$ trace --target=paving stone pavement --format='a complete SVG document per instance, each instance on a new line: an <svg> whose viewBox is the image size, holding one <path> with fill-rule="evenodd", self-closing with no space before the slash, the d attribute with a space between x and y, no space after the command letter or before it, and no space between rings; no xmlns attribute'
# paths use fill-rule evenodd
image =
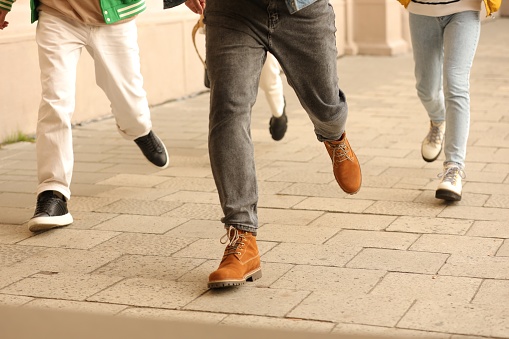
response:
<svg viewBox="0 0 509 339"><path fill-rule="evenodd" d="M443 155L435 163L425 163L420 157L420 142L427 132L428 120L414 90L412 55L381 57L357 56L338 59L340 83L349 101L348 137L362 164L363 186L358 195L345 195L336 185L325 148L316 140L310 122L289 86L286 91L289 130L283 141L274 142L268 133L269 109L262 96L253 110L252 127L260 191L259 216L261 224L258 237L263 263L263 278L242 287L220 290L206 290L207 275L216 268L224 247L218 240L225 233L219 220L221 213L207 155L208 92L152 108L154 129L170 148L171 166L163 171L149 165L134 144L119 137L112 117L82 124L74 128L75 167L69 208L76 221L68 227L37 234L30 233L25 224L34 211L36 178L35 144L19 143L0 148L0 304L72 310L127 316L187 320L217 324L264 327L339 334L374 334L402 338L509 338L509 88L509 18L485 21L471 79L472 113L463 201L447 204L433 198Z"/></svg>

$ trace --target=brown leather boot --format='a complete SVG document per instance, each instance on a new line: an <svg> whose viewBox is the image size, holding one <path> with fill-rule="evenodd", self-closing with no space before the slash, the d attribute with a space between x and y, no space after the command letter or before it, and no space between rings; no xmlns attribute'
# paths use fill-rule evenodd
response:
<svg viewBox="0 0 509 339"><path fill-rule="evenodd" d="M247 281L253 281L258 279L262 276L260 264L260 256L256 242L256 238L252 233L239 230L230 225L228 231L222 239L221 237L221 243L228 243L221 262L217 270L211 273L209 276L208 288L218 288L231 286L242 285Z"/></svg>
<svg viewBox="0 0 509 339"><path fill-rule="evenodd" d="M349 194L354 194L358 192L361 186L362 176L359 162L346 137L346 131L338 141L325 141L324 143L327 150L332 161L334 175L337 182L342 189Z"/></svg>

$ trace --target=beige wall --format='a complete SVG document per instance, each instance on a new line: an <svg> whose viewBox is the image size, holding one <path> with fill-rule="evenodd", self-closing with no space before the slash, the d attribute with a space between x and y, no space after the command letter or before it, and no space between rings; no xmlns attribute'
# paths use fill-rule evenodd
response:
<svg viewBox="0 0 509 339"><path fill-rule="evenodd" d="M150 105L155 105L205 90L203 86L203 68L194 50L191 38L191 30L197 19L196 15L183 6L163 11L162 0L147 0L148 10L137 18L142 71ZM29 135L35 132L37 111L40 98L40 87L36 45L34 40L35 26L30 24L29 0L17 0L7 18L10 23L8 28L0 32L0 72L5 80L0 83L0 142L19 131ZM336 36L339 55L352 54L393 55L409 52L409 45L406 12L396 0L330 0L335 12L337 29ZM78 69L76 109L72 122L81 122L110 114L109 103L102 92L95 84L93 63L88 53L83 52ZM198 33L197 38L200 50L204 50L204 37Z"/></svg>

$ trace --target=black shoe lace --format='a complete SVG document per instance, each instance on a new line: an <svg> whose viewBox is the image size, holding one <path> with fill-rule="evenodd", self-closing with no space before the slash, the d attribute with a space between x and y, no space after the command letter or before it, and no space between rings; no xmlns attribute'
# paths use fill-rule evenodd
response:
<svg viewBox="0 0 509 339"><path fill-rule="evenodd" d="M57 205L59 210L62 210L61 201L63 201L59 198L53 195L54 196L45 196L38 199L35 212L34 215L37 215L43 213L50 215L50 211L53 205Z"/></svg>
<svg viewBox="0 0 509 339"><path fill-rule="evenodd" d="M159 142L157 141L155 136L154 136L151 131L147 136L139 138L136 141L137 144L145 150L150 152L151 153L160 153L164 152Z"/></svg>

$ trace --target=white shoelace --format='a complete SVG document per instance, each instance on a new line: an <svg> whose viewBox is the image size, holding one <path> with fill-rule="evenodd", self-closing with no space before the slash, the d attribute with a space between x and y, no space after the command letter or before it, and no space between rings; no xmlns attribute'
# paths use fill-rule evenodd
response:
<svg viewBox="0 0 509 339"><path fill-rule="evenodd" d="M454 166L449 167L445 168L443 172L436 176L444 182L449 182L453 185L456 185L456 181L458 176L462 178L460 179L465 179L466 175L464 171L458 167Z"/></svg>

